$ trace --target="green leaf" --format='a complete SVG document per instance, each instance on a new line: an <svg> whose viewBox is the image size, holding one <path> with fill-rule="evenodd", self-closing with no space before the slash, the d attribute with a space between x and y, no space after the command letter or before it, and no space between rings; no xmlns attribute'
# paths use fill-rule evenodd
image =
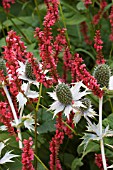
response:
<svg viewBox="0 0 113 170"><path fill-rule="evenodd" d="M36 21L36 17L33 18L32 16L22 16L24 17L12 18L12 20L15 24L16 22L16 25L20 26L18 25L22 25L29 24L27 25L31 24L31 25ZM9 19L7 20L2 23L5 28L6 26L6 28L14 25L13 24ZM0 25L0 31L2 29L2 25Z"/></svg>
<svg viewBox="0 0 113 170"><path fill-rule="evenodd" d="M49 120L49 121L42 123L44 124L39 125L39 127L37 129L39 133L40 134L44 133L53 132L55 131L55 125L54 127L55 123L55 120Z"/></svg>
<svg viewBox="0 0 113 170"><path fill-rule="evenodd" d="M93 141L90 141L85 151L84 150L84 146L83 145L79 145L77 149L77 151L79 155L82 154L82 158L86 155L91 152L99 152L100 151L100 147L99 144Z"/></svg>
<svg viewBox="0 0 113 170"><path fill-rule="evenodd" d="M38 128L37 129L40 135L41 134L50 132L54 132L56 128L55 127L55 119L53 119L53 115L49 112L43 110L45 109L40 109L38 113L39 124L40 124Z"/></svg>
<svg viewBox="0 0 113 170"><path fill-rule="evenodd" d="M75 158L73 162L72 163L71 170L79 170L80 168L83 164L83 161L82 163L81 158Z"/></svg>
<svg viewBox="0 0 113 170"><path fill-rule="evenodd" d="M86 17L84 15L78 14L73 15L72 17L68 18L65 19L67 25L77 25L86 20Z"/></svg>
<svg viewBox="0 0 113 170"><path fill-rule="evenodd" d="M83 1L82 1L78 3L76 7L77 7L78 10L86 10L86 6L85 8Z"/></svg>
<svg viewBox="0 0 113 170"><path fill-rule="evenodd" d="M95 57L89 52L81 48L78 48L74 51L78 52L82 52L88 55L95 61Z"/></svg>
<svg viewBox="0 0 113 170"><path fill-rule="evenodd" d="M1 38L0 41L0 47L2 47L6 45L5 38Z"/></svg>
<svg viewBox="0 0 113 170"><path fill-rule="evenodd" d="M69 168L71 168L71 165L75 157L71 154L69 153L63 153L65 154L60 154L60 158L63 163L64 161L64 165Z"/></svg>
<svg viewBox="0 0 113 170"><path fill-rule="evenodd" d="M103 120L103 125L105 126L109 125L109 128L113 129L113 113L111 114L106 118Z"/></svg>

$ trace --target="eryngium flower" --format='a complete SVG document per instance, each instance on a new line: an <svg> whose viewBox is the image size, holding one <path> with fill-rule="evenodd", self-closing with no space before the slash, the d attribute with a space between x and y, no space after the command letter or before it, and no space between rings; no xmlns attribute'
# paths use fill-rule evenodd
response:
<svg viewBox="0 0 113 170"><path fill-rule="evenodd" d="M78 111L74 116L73 120L76 125L80 120L83 115L85 118L88 117L93 117L97 114L96 113L92 108L91 102L90 99L86 98L85 98L81 100L83 105L84 105L84 107L80 107Z"/></svg>
<svg viewBox="0 0 113 170"><path fill-rule="evenodd" d="M59 101L64 104L67 105L72 103L72 94L70 90L69 86L64 83L60 83L62 84L57 85L56 90L56 94Z"/></svg>
<svg viewBox="0 0 113 170"><path fill-rule="evenodd" d="M32 80L36 80L36 77L33 72L33 69L30 63L27 61L25 65L25 74L27 78Z"/></svg>
<svg viewBox="0 0 113 170"><path fill-rule="evenodd" d="M109 84L109 78L110 80L111 72L109 66L106 64L102 64L98 65L95 69L93 74L96 79L97 79L97 83L100 84L100 87L103 87L101 88L106 87L108 88Z"/></svg>
<svg viewBox="0 0 113 170"><path fill-rule="evenodd" d="M91 103L90 99L86 98L85 98L81 100L83 104L85 107L80 107L81 112L84 112L88 110L91 104Z"/></svg>
<svg viewBox="0 0 113 170"><path fill-rule="evenodd" d="M49 110L54 110L54 116L52 117L55 117L57 113L61 112L62 111L63 111L65 115L65 117L66 115L69 120L69 115L72 110L74 113L78 111L79 107L85 107L82 103L82 101L80 101L81 98L86 95L90 93L86 91L88 90L87 87L81 82L76 82L78 83L74 83L76 84L70 88L69 86L64 83L59 83L61 84L57 85L56 90L53 92L48 92L48 94L56 101L50 106ZM81 87L85 89L84 91L80 92Z"/></svg>

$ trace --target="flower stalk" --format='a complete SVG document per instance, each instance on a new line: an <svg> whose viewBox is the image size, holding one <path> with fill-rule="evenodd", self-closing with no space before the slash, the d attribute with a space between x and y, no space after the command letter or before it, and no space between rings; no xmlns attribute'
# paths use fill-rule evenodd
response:
<svg viewBox="0 0 113 170"><path fill-rule="evenodd" d="M22 139L21 130L18 126L18 120L14 106L12 101L11 97L7 88L7 86L3 85L3 89L5 93L7 98L12 111L14 119L16 123L17 127L17 132L19 140L19 148L22 148L23 147L22 143Z"/></svg>
<svg viewBox="0 0 113 170"><path fill-rule="evenodd" d="M100 99L99 97L99 126L101 139L100 140L100 145L102 158L103 166L104 170L107 170L106 158L105 157L104 144L102 134L102 107L103 99L103 95Z"/></svg>
<svg viewBox="0 0 113 170"><path fill-rule="evenodd" d="M39 92L39 96L38 100L35 111L35 169L37 169L37 157L36 159L38 149L37 142L37 113L39 108L41 96L42 90L42 84L41 82Z"/></svg>

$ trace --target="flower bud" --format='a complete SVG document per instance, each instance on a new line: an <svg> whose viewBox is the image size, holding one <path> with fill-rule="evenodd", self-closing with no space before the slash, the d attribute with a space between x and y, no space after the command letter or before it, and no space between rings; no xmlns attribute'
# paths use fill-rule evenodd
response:
<svg viewBox="0 0 113 170"><path fill-rule="evenodd" d="M111 72L109 66L106 64L102 64L98 65L95 69L93 74L96 79L97 79L97 83L101 85L100 86L101 88L106 87L107 89L109 85L109 81L111 74Z"/></svg>
<svg viewBox="0 0 113 170"><path fill-rule="evenodd" d="M85 98L81 100L83 105L86 107L80 107L80 110L83 112L87 111L91 105L91 103L90 99L86 98Z"/></svg>
<svg viewBox="0 0 113 170"><path fill-rule="evenodd" d="M36 76L34 75L32 66L27 60L25 67L25 73L26 77L32 80L36 80Z"/></svg>
<svg viewBox="0 0 113 170"><path fill-rule="evenodd" d="M67 105L72 103L72 94L70 90L69 86L64 83L60 83L62 84L57 85L56 90L56 94L58 99L62 104Z"/></svg>

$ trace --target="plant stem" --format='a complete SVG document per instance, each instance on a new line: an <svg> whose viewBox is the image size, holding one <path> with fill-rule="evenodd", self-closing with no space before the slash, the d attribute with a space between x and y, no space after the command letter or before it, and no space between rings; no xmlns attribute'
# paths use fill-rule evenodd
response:
<svg viewBox="0 0 113 170"><path fill-rule="evenodd" d="M38 149L37 142L37 113L39 108L41 95L42 91L42 84L41 82L39 92L39 96L38 100L35 111L35 156L36 154L35 159L35 169L37 170L37 159L36 158Z"/></svg>
<svg viewBox="0 0 113 170"><path fill-rule="evenodd" d="M60 11L63 23L64 27L66 30L66 37L69 48L70 48L70 43L67 31L65 20L62 9L61 3L59 3Z"/></svg>
<svg viewBox="0 0 113 170"><path fill-rule="evenodd" d="M42 27L42 22L39 9L37 0L34 0L35 5L36 7L36 11L38 16L39 22L40 27Z"/></svg>
<svg viewBox="0 0 113 170"><path fill-rule="evenodd" d="M49 170L45 165L40 159L37 155L34 154L34 155L36 158L42 165L45 169L45 170Z"/></svg>
<svg viewBox="0 0 113 170"><path fill-rule="evenodd" d="M22 145L22 141L21 130L18 126L18 120L16 112L12 101L11 97L7 88L7 86L3 85L3 89L5 93L7 98L12 111L13 115L14 118L17 126L17 130L19 141L19 148L20 148L24 147Z"/></svg>
<svg viewBox="0 0 113 170"><path fill-rule="evenodd" d="M100 99L99 97L99 122L100 136L101 137L100 142L101 151L103 166L104 170L107 170L106 158L105 157L104 144L102 134L102 107L103 99L103 95Z"/></svg>

